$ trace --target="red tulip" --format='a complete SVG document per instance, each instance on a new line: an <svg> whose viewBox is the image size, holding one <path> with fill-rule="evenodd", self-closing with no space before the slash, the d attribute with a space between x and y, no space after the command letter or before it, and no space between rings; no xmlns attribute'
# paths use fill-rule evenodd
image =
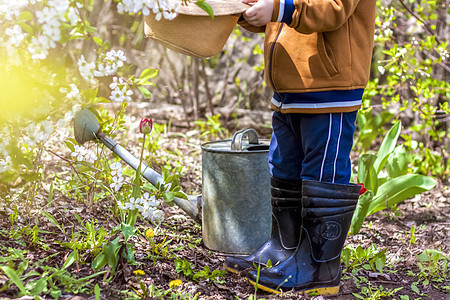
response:
<svg viewBox="0 0 450 300"><path fill-rule="evenodd" d="M152 130L153 122L151 118L144 118L142 119L141 119L139 127L140 132L144 134L149 134Z"/></svg>
<svg viewBox="0 0 450 300"><path fill-rule="evenodd" d="M360 195L364 194L367 190L367 188L365 188L363 183L359 183L357 184L361 186Z"/></svg>

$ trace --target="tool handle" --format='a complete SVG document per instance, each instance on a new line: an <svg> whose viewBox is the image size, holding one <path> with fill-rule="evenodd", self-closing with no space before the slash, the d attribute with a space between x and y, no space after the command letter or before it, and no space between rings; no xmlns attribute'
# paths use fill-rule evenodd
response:
<svg viewBox="0 0 450 300"><path fill-rule="evenodd" d="M104 135L98 135L101 142L135 170L137 170L141 161L138 159L126 149L109 137L103 134ZM184 211L197 222L202 219L199 214L198 201L198 196L188 196L188 200L176 197L173 199L174 203ZM158 183L163 183L163 177L151 168L146 165L147 164L141 163L141 175L149 182L154 185Z"/></svg>

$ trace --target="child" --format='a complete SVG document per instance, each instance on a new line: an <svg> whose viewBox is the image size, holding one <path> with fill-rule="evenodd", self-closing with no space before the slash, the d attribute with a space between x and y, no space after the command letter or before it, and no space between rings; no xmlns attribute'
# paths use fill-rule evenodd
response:
<svg viewBox="0 0 450 300"><path fill-rule="evenodd" d="M250 31L265 32L264 51L266 84L275 92L270 104L274 110L272 122L273 131L269 153L269 164L271 176L272 232L270 239L253 254L244 258L228 257L225 262L225 268L233 272L239 272L260 265L274 267L248 271L246 276L250 283L263 290L274 292L291 290L329 295L338 293L341 273L340 256L359 196L360 186L350 183L351 165L349 156L352 146L357 111L360 107L363 92L368 80L372 54L376 0L242 0L251 6L241 17L239 24Z"/></svg>

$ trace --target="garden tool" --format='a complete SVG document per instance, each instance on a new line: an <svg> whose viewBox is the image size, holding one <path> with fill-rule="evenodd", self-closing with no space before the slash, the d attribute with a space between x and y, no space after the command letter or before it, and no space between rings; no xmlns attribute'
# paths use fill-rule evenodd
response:
<svg viewBox="0 0 450 300"><path fill-rule="evenodd" d="M257 267L257 265L267 266L269 261L274 266L290 257L294 253L300 237L301 217L301 181L292 181L282 180L271 176L271 195L272 217L272 230L270 238L254 253L246 257L227 257L224 263L224 268L232 272L238 273L247 269Z"/></svg>
<svg viewBox="0 0 450 300"><path fill-rule="evenodd" d="M76 141L80 144L93 140L98 140L118 156L135 170L137 170L141 161L111 138L105 135L102 131L94 113L87 109L82 109L74 116L74 132ZM179 207L191 217L198 222L200 222L201 218L199 211L200 196L190 195L187 200L181 198L175 197L173 201ZM155 171L143 163L141 164L141 174L145 179L154 185L158 183L163 183L163 177Z"/></svg>
<svg viewBox="0 0 450 300"><path fill-rule="evenodd" d="M280 264L271 268L250 271L246 279L252 284L263 290L275 293L284 292L290 290L307 293L315 293L321 295L333 295L338 293L341 274L340 256L351 222L352 217L359 197L361 187L355 184L347 185L321 182L309 180L303 180L302 187L302 221L300 241L293 255Z"/></svg>
<svg viewBox="0 0 450 300"><path fill-rule="evenodd" d="M260 246L266 242L270 235L271 226L270 189L270 175L268 163L269 140L260 140L255 129L243 129L235 133L232 139L213 141L202 144L202 232L204 245L212 250L228 253L248 255L255 252Z"/></svg>

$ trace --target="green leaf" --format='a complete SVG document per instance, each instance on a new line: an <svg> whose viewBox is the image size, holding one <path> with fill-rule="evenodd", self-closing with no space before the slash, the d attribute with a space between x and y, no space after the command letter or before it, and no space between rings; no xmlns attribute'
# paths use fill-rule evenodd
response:
<svg viewBox="0 0 450 300"><path fill-rule="evenodd" d="M380 172L383 168L386 162L389 155L394 149L397 141L400 134L401 128L401 123L399 120L389 131L383 141L377 153L377 158L374 163L374 167L376 174L379 174Z"/></svg>
<svg viewBox="0 0 450 300"><path fill-rule="evenodd" d="M442 260L450 260L450 258L449 258L442 253L441 251L433 249L425 249L421 254L417 256L420 261L422 262L426 262L433 261L434 257L437 261Z"/></svg>
<svg viewBox="0 0 450 300"><path fill-rule="evenodd" d="M373 154L369 153L359 155L358 170L357 179L358 183L363 183L366 188L376 193L378 188L378 183L377 174L373 166L375 161L377 157Z"/></svg>
<svg viewBox="0 0 450 300"><path fill-rule="evenodd" d="M167 202L171 202L173 201L175 197L173 193L169 192L170 193L164 193L164 201Z"/></svg>
<svg viewBox="0 0 450 300"><path fill-rule="evenodd" d="M18 20L25 21L29 21L33 19L33 14L31 12L27 11L24 11L19 15Z"/></svg>
<svg viewBox="0 0 450 300"><path fill-rule="evenodd" d="M179 192L173 192L173 194L175 197L183 199L188 200L188 196L183 192L177 191Z"/></svg>
<svg viewBox="0 0 450 300"><path fill-rule="evenodd" d="M62 270L67 268L75 262L78 256L78 252L77 250L73 250L68 256L61 269L63 269Z"/></svg>
<svg viewBox="0 0 450 300"><path fill-rule="evenodd" d="M31 36L35 35L34 34L34 32L33 27L32 27L29 25L25 23L19 23L19 25L22 29L23 30L29 34Z"/></svg>
<svg viewBox="0 0 450 300"><path fill-rule="evenodd" d="M43 277L36 281L36 282L32 290L31 289L31 294L37 296L38 296L43 292L46 287L47 289L47 278Z"/></svg>
<svg viewBox="0 0 450 300"><path fill-rule="evenodd" d="M144 81L151 79L157 76L158 75L158 71L157 69L147 68L141 72L140 79Z"/></svg>
<svg viewBox="0 0 450 300"><path fill-rule="evenodd" d="M0 270L1 268L7 277L18 287L22 294L27 294L27 292L22 283L22 282L19 277L15 270L7 266L0 266Z"/></svg>
<svg viewBox="0 0 450 300"><path fill-rule="evenodd" d="M214 19L214 15L212 7L204 0L197 0L196 5L198 6L206 12L207 12L209 16L213 19Z"/></svg>
<svg viewBox="0 0 450 300"><path fill-rule="evenodd" d="M119 242L119 237L117 237L117 238L107 245L103 245L103 253L105 254L108 264L112 271L113 274L117 266L118 260L118 254L122 246Z"/></svg>
<svg viewBox="0 0 450 300"><path fill-rule="evenodd" d="M54 217L48 213L44 211L41 211L41 214L45 217L54 225L61 231L64 233L65 233L65 231Z"/></svg>
<svg viewBox="0 0 450 300"><path fill-rule="evenodd" d="M103 40L100 38L95 36L92 38L94 42L100 46L103 46Z"/></svg>
<svg viewBox="0 0 450 300"><path fill-rule="evenodd" d="M39 181L37 180L41 179L41 174L36 172L27 172L29 173L25 173L21 174L21 176L25 181L30 182Z"/></svg>
<svg viewBox="0 0 450 300"><path fill-rule="evenodd" d="M411 283L411 288L415 293L420 294L421 294L420 290L418 289L417 284L415 281L412 285Z"/></svg>
<svg viewBox="0 0 450 300"><path fill-rule="evenodd" d="M418 174L408 174L390 180L380 186L370 205L368 215L387 208L387 204L390 207L415 195L430 190L436 186L436 181L431 177Z"/></svg>
<svg viewBox="0 0 450 300"><path fill-rule="evenodd" d="M47 203L48 203L50 207L53 199L53 190L54 192L53 182L52 182L49 188L48 197Z"/></svg>
<svg viewBox="0 0 450 300"><path fill-rule="evenodd" d="M66 146L72 151L70 152L74 152L75 151L74 144L77 142L73 139L69 139L63 142L67 145Z"/></svg>
<svg viewBox="0 0 450 300"><path fill-rule="evenodd" d="M135 230L134 226L129 225L124 223L122 223L122 232L124 235L125 242L127 242L130 237L134 235L135 231Z"/></svg>
<svg viewBox="0 0 450 300"><path fill-rule="evenodd" d="M98 254L94 259L91 266L94 271L97 271L104 267L108 262L106 257L104 253L102 252Z"/></svg>
<svg viewBox="0 0 450 300"><path fill-rule="evenodd" d="M100 299L101 291L101 290L98 284L96 284L94 288L95 300L99 300Z"/></svg>
<svg viewBox="0 0 450 300"><path fill-rule="evenodd" d="M394 150L387 160L386 166L386 170L390 178L394 178L403 175L407 174L409 164L411 160L411 155L402 145L398 145Z"/></svg>
<svg viewBox="0 0 450 300"><path fill-rule="evenodd" d="M142 93L146 99L149 99L151 97L151 93L146 87L142 86L138 86L138 88Z"/></svg>
<svg viewBox="0 0 450 300"><path fill-rule="evenodd" d="M359 232L366 217L370 206L370 204L373 198L373 192L369 190L359 197L359 200L353 216L351 224L350 231L352 235L355 234L359 233Z"/></svg>

